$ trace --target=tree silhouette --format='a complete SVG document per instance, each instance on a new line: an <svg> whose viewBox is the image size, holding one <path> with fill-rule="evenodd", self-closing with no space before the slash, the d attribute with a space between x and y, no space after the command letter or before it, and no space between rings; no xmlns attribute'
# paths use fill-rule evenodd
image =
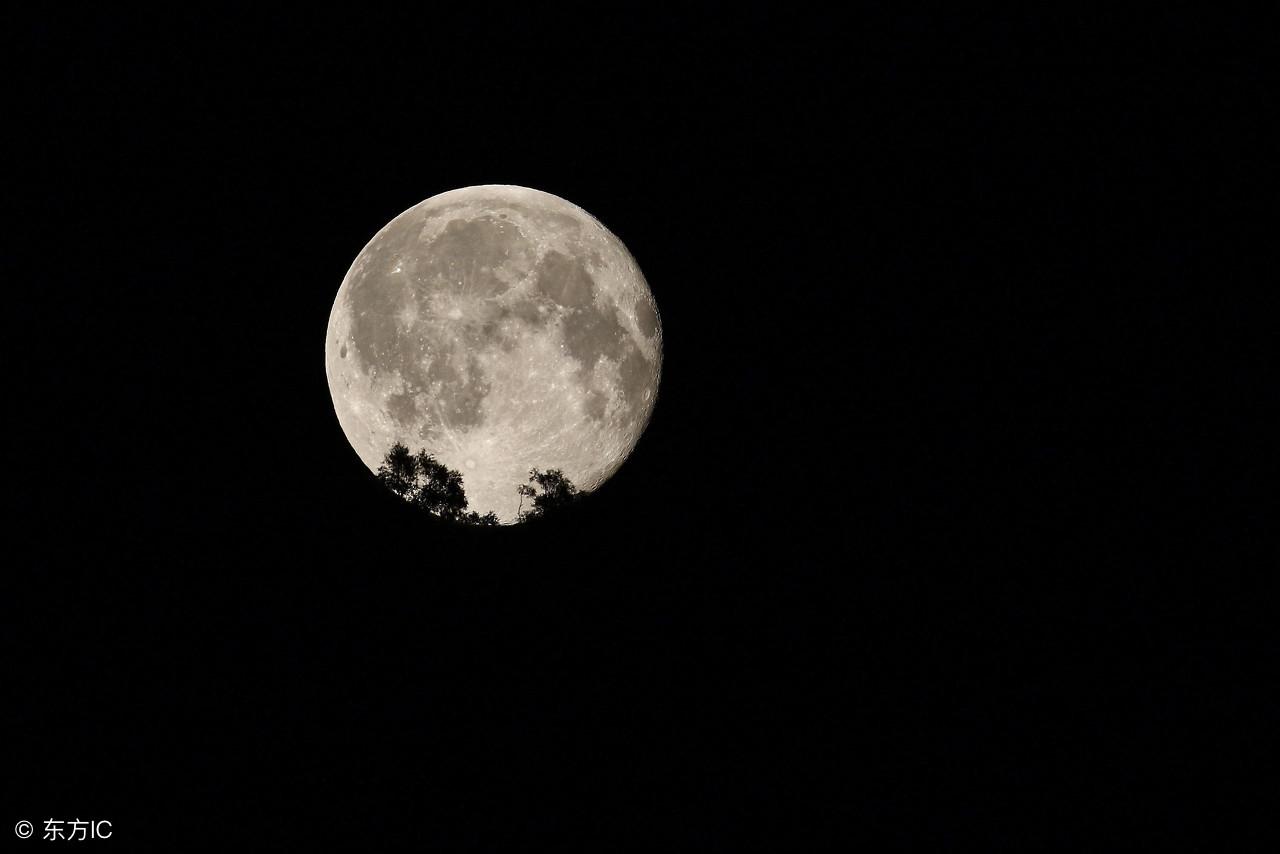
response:
<svg viewBox="0 0 1280 854"><path fill-rule="evenodd" d="M462 476L436 460L429 454L421 450L416 457L416 470L422 474L422 482L412 500L416 505L429 512L451 521L460 521L466 510L468 502L463 487Z"/></svg>
<svg viewBox="0 0 1280 854"><path fill-rule="evenodd" d="M528 484L517 485L517 491L521 497L521 502L518 517L521 522L537 518L541 518L575 504L580 499L581 493L559 468L544 472L536 469L531 469ZM524 499L530 499L530 508L524 509Z"/></svg>
<svg viewBox="0 0 1280 854"><path fill-rule="evenodd" d="M394 494L427 513L452 522L482 526L496 526L501 523L494 512L482 514L469 510L461 473L449 468L424 450L415 454L398 441L389 450L377 472L377 479ZM543 517L577 503L582 494L560 469L544 471L531 469L527 484L517 485L517 492L521 497L517 517L520 522Z"/></svg>
<svg viewBox="0 0 1280 854"><path fill-rule="evenodd" d="M387 453L377 473L378 479L389 489L401 498L411 499L418 487L418 477L417 460L404 445L397 442Z"/></svg>
<svg viewBox="0 0 1280 854"><path fill-rule="evenodd" d="M465 493L461 474L447 467L424 450L413 455L406 446L398 442L389 450L377 472L377 478L396 495L427 512L449 521L482 526L495 526L499 524L497 516L491 512L482 515L474 511L467 512L468 503Z"/></svg>

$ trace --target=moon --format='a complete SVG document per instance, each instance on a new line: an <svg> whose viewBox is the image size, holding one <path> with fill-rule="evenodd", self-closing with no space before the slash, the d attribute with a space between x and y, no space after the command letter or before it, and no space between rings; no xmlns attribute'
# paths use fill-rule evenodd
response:
<svg viewBox="0 0 1280 854"><path fill-rule="evenodd" d="M517 522L518 485L526 483L531 469L559 469L583 491L593 491L611 477L631 453L650 418L657 396L662 360L662 330L657 308L645 278L622 242L586 211L552 194L519 186L487 185L457 189L431 197L398 215L373 237L354 260L333 302L326 337L326 372L337 418L350 444L370 471L376 471L394 442L428 452L462 475L470 510L495 513L503 523Z"/></svg>

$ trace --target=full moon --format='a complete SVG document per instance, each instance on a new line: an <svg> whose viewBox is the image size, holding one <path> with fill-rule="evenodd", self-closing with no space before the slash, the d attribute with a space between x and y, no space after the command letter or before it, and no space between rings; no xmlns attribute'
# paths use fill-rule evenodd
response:
<svg viewBox="0 0 1280 854"><path fill-rule="evenodd" d="M495 513L503 523L517 522L518 485L527 483L531 469L560 469L580 490L591 491L607 480L628 457L648 422L656 399L662 361L662 331L654 299L641 271L621 241L586 211L554 195L518 186L490 185L461 188L434 196L401 213L377 233L356 257L337 293L329 319L326 342L326 373L336 413L345 435L365 465L375 473L394 442L425 451L461 474L470 510Z"/></svg>

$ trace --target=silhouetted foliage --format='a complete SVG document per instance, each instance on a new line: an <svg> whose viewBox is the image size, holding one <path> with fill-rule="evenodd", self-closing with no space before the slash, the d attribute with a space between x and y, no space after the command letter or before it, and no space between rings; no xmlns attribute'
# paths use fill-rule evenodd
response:
<svg viewBox="0 0 1280 854"><path fill-rule="evenodd" d="M427 511L451 521L465 521L464 516L468 504L463 487L462 476L436 460L429 454L421 450L416 457L416 467L422 478L421 484L412 499L413 503Z"/></svg>
<svg viewBox="0 0 1280 854"><path fill-rule="evenodd" d="M501 523L495 513L469 511L461 473L448 468L424 450L415 454L398 441L387 453L377 472L377 479L396 495L427 512L449 521L480 526L497 526ZM582 494L558 468L544 472L532 468L528 483L516 486L521 499L517 520L522 521L543 517L575 503ZM526 498L530 504L526 510Z"/></svg>
<svg viewBox="0 0 1280 854"><path fill-rule="evenodd" d="M383 465L379 469L377 475L380 481L395 494L403 498L411 498L418 488L417 481L418 477L417 460L403 444L396 443L385 456Z"/></svg>
<svg viewBox="0 0 1280 854"><path fill-rule="evenodd" d="M395 494L427 512L450 521L483 526L495 526L500 523L493 512L482 515L474 511L467 512L468 504L461 475L438 461L425 450L413 455L402 443L396 443L387 453L377 473L377 478Z"/></svg>
<svg viewBox="0 0 1280 854"><path fill-rule="evenodd" d="M575 504L581 496L580 492L561 470L554 469L544 472L533 468L530 472L529 483L518 485L517 490L521 497L519 516L520 522L542 517ZM530 500L530 507L525 510L524 505L525 498Z"/></svg>

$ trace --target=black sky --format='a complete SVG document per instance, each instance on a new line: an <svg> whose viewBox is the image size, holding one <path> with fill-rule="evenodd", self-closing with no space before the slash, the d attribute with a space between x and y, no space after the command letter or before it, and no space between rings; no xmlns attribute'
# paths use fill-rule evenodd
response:
<svg viewBox="0 0 1280 854"><path fill-rule="evenodd" d="M1070 30L1059 20L805 20L780 10L634 16L596 8L516 17L473 11L246 20L60 13L14 22L5 38L10 424L5 638L7 820L106 817L129 847L323 839L487 849L537 840L611 848L619 838L732 850L770 836L801 845L839 835L932 848L959 843L1180 839L1258 814L1267 789L1226 796L1227 784L1275 767L1263 668L1277 650L1265 573L1274 569L1274 487L1267 478L1277 404L1262 224L1249 210L1261 173L1262 86L1235 28L1174 20L1149 61L1110 25ZM324 326L341 277L370 236L404 208L444 190L482 182L532 185L580 204L622 238L645 272L663 316L666 360L655 417L628 464L578 512L553 524L491 532L426 525L386 496L351 451L333 414L322 363Z"/></svg>

